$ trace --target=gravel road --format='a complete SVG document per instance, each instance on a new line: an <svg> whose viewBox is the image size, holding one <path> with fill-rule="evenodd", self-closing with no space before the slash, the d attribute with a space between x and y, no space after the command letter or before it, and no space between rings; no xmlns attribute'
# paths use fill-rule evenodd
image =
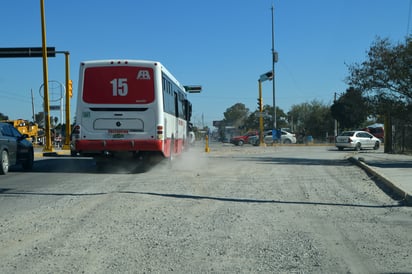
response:
<svg viewBox="0 0 412 274"><path fill-rule="evenodd" d="M346 160L347 152L339 152L332 147L237 147L219 144L212 144L210 153L205 153L202 146L195 147L172 163L172 167L162 162L145 173L129 174L122 172L97 173L93 161L87 158L59 158L36 161L33 173L26 173L15 170L0 179L0 273L7 273L293 273L367 273L412 272L412 208L401 205L381 191L363 171Z"/></svg>

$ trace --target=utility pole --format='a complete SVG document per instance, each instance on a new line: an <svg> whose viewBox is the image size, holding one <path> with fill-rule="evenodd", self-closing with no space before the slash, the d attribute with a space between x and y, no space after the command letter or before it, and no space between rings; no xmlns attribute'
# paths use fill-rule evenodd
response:
<svg viewBox="0 0 412 274"><path fill-rule="evenodd" d="M337 121L335 118L334 123L334 137L336 137L338 133L337 130ZM337 94L335 91L334 96L334 103L336 103L336 98Z"/></svg>
<svg viewBox="0 0 412 274"><path fill-rule="evenodd" d="M34 98L33 91L31 88L31 93L32 109L32 121L35 122L35 109Z"/></svg>
<svg viewBox="0 0 412 274"><path fill-rule="evenodd" d="M72 82L70 79L70 68L69 64L70 54L67 50L65 53L64 51L65 57L65 84L66 88L65 97L66 120L65 125L66 123L65 132L65 141L63 147L63 149L70 149L70 136L71 132L70 117L70 99L72 96Z"/></svg>

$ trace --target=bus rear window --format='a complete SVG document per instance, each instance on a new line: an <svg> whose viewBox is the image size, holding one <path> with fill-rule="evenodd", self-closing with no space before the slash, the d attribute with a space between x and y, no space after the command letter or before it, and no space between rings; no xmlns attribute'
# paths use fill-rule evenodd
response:
<svg viewBox="0 0 412 274"><path fill-rule="evenodd" d="M82 97L84 102L96 104L145 104L153 102L154 98L154 77L152 68L142 67L120 66L117 67L112 66L108 67L96 67L86 68L84 74L83 93Z"/></svg>

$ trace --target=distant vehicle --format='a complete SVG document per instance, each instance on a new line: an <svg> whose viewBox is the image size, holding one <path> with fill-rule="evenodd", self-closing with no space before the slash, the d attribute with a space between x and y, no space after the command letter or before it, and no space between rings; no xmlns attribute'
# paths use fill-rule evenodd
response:
<svg viewBox="0 0 412 274"><path fill-rule="evenodd" d="M375 136L376 137L382 141L380 142L384 142L384 130L383 126L370 126L364 129L363 130L368 132Z"/></svg>
<svg viewBox="0 0 412 274"><path fill-rule="evenodd" d="M21 164L24 170L28 170L32 169L33 164L34 160L34 152L32 143L27 140L28 136L27 134L22 134L14 127L11 124L7 123L0 122L0 175L7 174L10 166Z"/></svg>
<svg viewBox="0 0 412 274"><path fill-rule="evenodd" d="M377 138L371 134L365 131L345 131L335 137L335 144L337 148L341 151L346 148L354 149L354 150L358 151L362 149L366 149L367 148L376 150L379 149L381 141Z"/></svg>
<svg viewBox="0 0 412 274"><path fill-rule="evenodd" d="M286 144L294 144L297 142L295 134L289 132L285 130L281 130L281 143ZM272 142L273 142L273 137L272 135L273 131L271 130L269 130L265 133L264 138L265 142L269 143Z"/></svg>
<svg viewBox="0 0 412 274"><path fill-rule="evenodd" d="M281 130L281 143L286 144L295 144L297 141L295 134L289 132L285 130ZM264 132L264 136L263 140L265 144L271 144L276 141L274 140L272 135L273 131L272 130L268 130ZM251 138L249 139L251 144L255 145L259 145L260 140L259 139L259 135L258 135L253 138Z"/></svg>
<svg viewBox="0 0 412 274"><path fill-rule="evenodd" d="M196 137L195 139L195 134L193 130L193 126L192 123L188 123L188 142L191 146L192 145L195 143Z"/></svg>
<svg viewBox="0 0 412 274"><path fill-rule="evenodd" d="M39 136L39 129L37 124L23 119L17 119L15 120L6 120L0 121L1 122L8 123L15 127L21 134L26 134L30 139L31 137L32 142L37 142L37 140Z"/></svg>
<svg viewBox="0 0 412 274"><path fill-rule="evenodd" d="M250 131L245 134L240 136L234 136L230 139L230 143L235 145L237 146L241 146L244 144L250 143L249 142L249 138L252 137L252 138L259 134L258 131Z"/></svg>
<svg viewBox="0 0 412 274"><path fill-rule="evenodd" d="M168 158L181 153L188 144L188 127L192 112L192 106L187 97L186 87L180 84L172 74L160 63L156 61L136 60L97 60L82 62L80 66L78 96L76 118L79 133L73 136L75 150L81 155L94 157L98 166L103 165L114 158L148 162L150 158Z"/></svg>
<svg viewBox="0 0 412 274"><path fill-rule="evenodd" d="M192 146L195 142L195 133L193 131L189 131L188 138L190 146L191 144Z"/></svg>

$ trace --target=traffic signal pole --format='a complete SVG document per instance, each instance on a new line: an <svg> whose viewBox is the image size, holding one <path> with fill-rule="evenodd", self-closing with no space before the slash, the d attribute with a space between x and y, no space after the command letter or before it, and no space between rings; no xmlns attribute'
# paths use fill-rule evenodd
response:
<svg viewBox="0 0 412 274"><path fill-rule="evenodd" d="M58 54L65 54L65 86L66 92L65 96L66 120L66 136L64 145L63 149L70 149L70 135L71 131L70 116L70 99L72 96L73 89L72 84L72 80L70 80L70 66L69 62L70 52L68 51L56 51L54 47L47 47L46 50L47 54L45 55L43 52L43 47L29 47L25 48L21 47L22 48L0 48L0 58L34 58L46 56L47 57L54 57ZM43 85L44 93L43 97L44 101L44 114L49 113L50 107L48 98L48 82ZM45 151L51 151L51 141L49 141L49 145L45 147ZM47 72L47 59L46 62L43 58L43 67ZM46 144L48 139L47 135L51 135L49 134L46 128L46 123L45 124L45 128ZM48 79L48 73L44 72L46 74L44 79ZM46 122L51 118L45 118ZM33 121L34 119L34 112L33 114ZM49 105L46 110L47 104ZM47 87L47 93L46 90L46 85ZM48 103L46 103L46 99ZM50 125L49 128L50 131Z"/></svg>
<svg viewBox="0 0 412 274"><path fill-rule="evenodd" d="M47 57L46 34L45 15L44 4L44 0L40 0L41 12L42 39L42 45L43 71L44 93L44 103L45 125L45 145L43 149L44 152L49 152L53 151L51 140L50 131L50 108L49 104L48 83L48 68Z"/></svg>
<svg viewBox="0 0 412 274"><path fill-rule="evenodd" d="M259 96L258 100L259 114L260 134L260 146L265 146L265 144L263 140L263 132L264 128L263 119L263 107L262 88L262 82L270 80L268 81L270 81L274 79L274 76L273 71L269 71L259 76L259 80L258 78L259 88Z"/></svg>
<svg viewBox="0 0 412 274"><path fill-rule="evenodd" d="M66 91L65 95L66 121L66 127L65 141L63 147L63 149L70 149L70 136L71 132L70 115L70 99L72 95L72 81L70 80L69 59L70 54L67 50L65 53L65 71L66 71L65 75L65 79Z"/></svg>
<svg viewBox="0 0 412 274"><path fill-rule="evenodd" d="M65 101L66 113L66 134L65 143L63 147L65 149L70 149L70 135L71 131L70 118L70 99L72 96L72 81L70 77L69 59L70 53L67 51L56 51L54 47L46 47L46 30L45 17L44 0L40 0L41 14L42 40L42 47L31 47L9 48L0 48L0 58L11 58L42 57L43 61L43 85L44 93L43 97L44 101L45 129L45 145L42 151L49 152L53 150L51 139L50 109L49 99L48 76L48 68L47 57L55 57L55 53L65 53L65 82L66 92L65 96L66 102ZM196 86L195 89L197 90L200 88Z"/></svg>

